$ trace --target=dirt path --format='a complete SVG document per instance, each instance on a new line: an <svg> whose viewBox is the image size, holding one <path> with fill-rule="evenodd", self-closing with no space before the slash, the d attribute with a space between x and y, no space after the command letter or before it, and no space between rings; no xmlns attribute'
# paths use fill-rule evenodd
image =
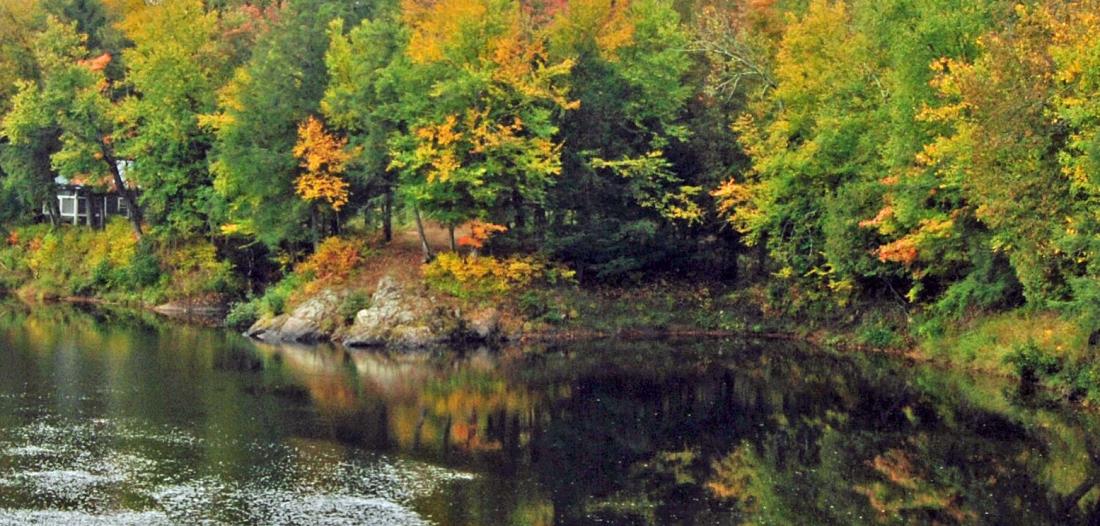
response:
<svg viewBox="0 0 1100 526"><path fill-rule="evenodd" d="M418 235L415 228L410 226L395 231L393 241L387 244L380 243L366 262L366 269L359 275L354 284L372 291L380 278L388 274L405 283L414 283L420 280L420 269L423 263L423 255ZM437 252L449 250L449 234L446 228L433 222L425 222L425 235L432 249ZM456 238L467 233L456 229Z"/></svg>

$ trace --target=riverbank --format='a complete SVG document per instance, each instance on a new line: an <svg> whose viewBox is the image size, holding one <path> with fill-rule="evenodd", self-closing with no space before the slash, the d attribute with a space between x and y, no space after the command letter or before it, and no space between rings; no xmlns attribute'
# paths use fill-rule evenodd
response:
<svg viewBox="0 0 1100 526"><path fill-rule="evenodd" d="M900 301L868 301L812 308L794 302L797 291L782 290L772 279L731 282L698 279L661 279L613 285L579 284L568 268L531 256L499 257L449 253L446 231L429 227L427 240L440 257L426 266L414 232L402 230L391 244L364 237L333 238L320 245L312 255L284 269L280 279L260 289L253 281L257 273L233 245L197 240L162 245L134 240L125 223L115 222L102 231L36 226L13 229L0 253L0 287L29 301L90 301L150 309L166 315L219 323L263 341L305 343L332 342L352 347L423 348L427 347L498 345L514 342L555 342L602 339L708 338L746 336L804 340L843 350L887 352L981 374L1011 377L1048 388L1059 397L1090 403L1100 402L1100 364L1093 358L1100 342L1089 314L1034 310L971 313L963 318L934 317L919 306Z"/></svg>

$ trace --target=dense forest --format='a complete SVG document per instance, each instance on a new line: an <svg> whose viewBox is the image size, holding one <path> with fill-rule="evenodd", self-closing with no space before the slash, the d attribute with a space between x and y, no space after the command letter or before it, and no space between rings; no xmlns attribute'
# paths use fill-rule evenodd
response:
<svg viewBox="0 0 1100 526"><path fill-rule="evenodd" d="M1020 307L1067 312L1100 323L1100 1L904 0L378 0L366 3L337 0L1 0L0 5L0 216L16 253L43 252L52 246L58 179L114 188L128 203L135 246L89 258L88 287L156 280L170 266L236 270L254 281L253 267L290 268L322 248L321 271L339 255L340 239L392 238L397 229L442 225L454 247L568 267L581 283L639 283L659 277L731 283L762 282L789 314L812 313L869 301L892 301L942 321ZM26 262L37 276L48 272L55 254Z"/></svg>

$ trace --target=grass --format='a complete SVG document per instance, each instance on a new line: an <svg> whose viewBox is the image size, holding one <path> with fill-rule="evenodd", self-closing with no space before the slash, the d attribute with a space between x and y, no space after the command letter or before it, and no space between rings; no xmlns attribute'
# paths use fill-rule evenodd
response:
<svg viewBox="0 0 1100 526"><path fill-rule="evenodd" d="M1074 320L1052 312L1036 312L1019 310L1005 313L984 315L960 326L949 329L943 335L926 338L921 344L921 350L928 356L968 368L1005 375L1015 375L1015 370L1008 360L1022 346L1033 345L1045 354L1058 359L1075 361L1086 358L1088 347L1088 334L1086 329Z"/></svg>

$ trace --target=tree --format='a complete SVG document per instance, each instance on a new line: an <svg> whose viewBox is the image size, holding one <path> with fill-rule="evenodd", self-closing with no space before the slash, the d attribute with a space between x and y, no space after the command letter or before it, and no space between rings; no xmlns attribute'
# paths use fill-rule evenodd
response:
<svg viewBox="0 0 1100 526"><path fill-rule="evenodd" d="M343 20L334 20L329 28L330 45L325 58L330 80L321 104L322 110L330 123L344 130L360 154L356 162L359 168L349 173L350 181L364 201L378 195L382 197L382 223L384 239L388 242L393 236L394 197L397 184L393 172L387 169L390 162L388 143L392 134L402 128L404 107L401 101L406 94L427 92L428 87L410 74L410 63L405 52L409 34L395 13L383 12L373 19L365 20L345 35Z"/></svg>
<svg viewBox="0 0 1100 526"><path fill-rule="evenodd" d="M1096 313L1100 287L1100 17L1100 5L1094 0L1072 3L1055 12L1050 53L1055 65L1056 92L1052 103L1054 116L1067 128L1065 145L1058 155L1059 165L1068 185L1071 213L1057 225L1058 248L1069 263L1067 272L1074 299L1082 309ZM1092 323L1100 325L1094 314Z"/></svg>
<svg viewBox="0 0 1100 526"><path fill-rule="evenodd" d="M571 96L579 100L579 108L563 116L561 136L566 147L562 156L562 176L551 192L541 220L545 225L548 248L560 257L575 262L582 276L593 275L603 279L620 278L632 272L669 265L682 246L675 241L682 226L699 221L701 187L687 175L681 160L688 157L686 111L693 90L688 77L694 61L688 51L689 37L671 3L658 0L615 2L604 0L578 0L554 12L550 26L549 49L553 59L576 61L568 80Z"/></svg>
<svg viewBox="0 0 1100 526"><path fill-rule="evenodd" d="M142 202L153 225L170 233L186 235L212 230L216 219L215 212L220 208L209 174L207 156L213 141L212 133L200 126L199 118L214 111L216 103L215 92L227 77L227 52L219 41L218 13L205 11L201 0L176 0L131 13L120 26L134 45L123 54L127 67L127 84L133 91L121 104L119 115L123 128L118 147L121 154L136 161L131 172L142 189Z"/></svg>
<svg viewBox="0 0 1100 526"><path fill-rule="evenodd" d="M402 192L413 205L451 227L477 217L510 223L523 232L530 208L543 204L547 189L561 170L560 145L555 141L557 116L576 107L562 82L572 67L572 60L550 60L540 31L529 29L519 3L502 0L449 0L425 6L411 2L404 3L402 16L412 31L408 51L415 74L430 79L430 106L419 100L403 99L409 109L407 127L394 135L390 142L391 167L401 175Z"/></svg>
<svg viewBox="0 0 1100 526"><path fill-rule="evenodd" d="M984 249L1007 258L1028 300L1038 303L1064 297L1068 291L1063 273L1066 260L1053 240L1060 229L1050 217L1067 217L1071 201L1067 181L1059 172L1057 151L1061 148L1062 125L1049 119L1055 89L1054 64L1048 52L1052 29L1049 11L1018 8L1013 23L980 39L981 54L971 61L943 58L932 63L937 74L933 81L939 100L927 106L917 118L940 128L936 137L930 140L916 157L917 170L927 170L933 179L923 183L938 195L934 201L913 193L892 196L896 208L908 211L905 215L882 213L878 225L902 234L878 250L882 259L904 263L917 272L942 273L944 253L965 264L978 259L967 246L975 235L984 238Z"/></svg>
<svg viewBox="0 0 1100 526"><path fill-rule="evenodd" d="M33 132L27 130L28 139L20 145L10 144L10 139L5 137L0 139L0 196L9 204L17 203L22 206L6 206L0 220L11 220L46 203L53 205L52 193L54 176L49 166L49 155L57 150L56 131L46 126ZM11 0L0 4L0 116L5 115L10 109L18 89L18 79L35 79L37 74L33 48L35 25L38 13L37 0ZM56 220L53 206L47 206L47 210L51 219Z"/></svg>
<svg viewBox="0 0 1100 526"><path fill-rule="evenodd" d="M348 183L341 177L354 154L347 150L347 140L335 137L326 131L322 123L311 115L298 127L298 141L294 148L293 153L299 160L302 171L295 182L296 192L306 202L325 201L333 212L338 212L349 200ZM314 241L319 243L320 237L316 232L318 221L314 220Z"/></svg>
<svg viewBox="0 0 1100 526"><path fill-rule="evenodd" d="M742 179L729 181L715 193L736 227L750 244L764 244L779 268L778 274L846 297L856 285L855 279L888 275L888 270L859 250L873 242L856 227L861 214L877 204L875 182L884 170L876 153L885 136L879 113L887 95L881 90L879 57L865 35L856 30L845 3L813 1L803 17L792 20L786 27L775 56L775 88L762 94L734 126L752 162L752 171Z"/></svg>
<svg viewBox="0 0 1100 526"><path fill-rule="evenodd" d="M4 120L4 133L12 143L18 146L33 147L41 140L50 140L49 136L43 137L43 131L55 127L60 133L60 148L50 155L52 168L68 179L86 178L98 184L106 176L127 202L135 235L142 236L141 209L136 201L130 184L123 179L115 149L113 118L114 107L106 92L110 85L102 72L111 59L110 55L90 56L85 46L86 36L77 33L75 24L66 24L51 16L34 42L35 58L41 74L41 81L21 81L11 110Z"/></svg>
<svg viewBox="0 0 1100 526"><path fill-rule="evenodd" d="M215 179L215 187L227 203L227 222L223 230L253 234L267 246L289 248L308 239L309 205L300 199L294 190L299 166L293 154L298 124L310 115L318 114L328 79L323 58L329 43L324 31L331 20L338 18L356 22L369 11L365 4L326 0L293 0L285 6L270 29L260 36L247 63L238 69L220 94L219 111L203 120L215 133L215 143L211 166Z"/></svg>

